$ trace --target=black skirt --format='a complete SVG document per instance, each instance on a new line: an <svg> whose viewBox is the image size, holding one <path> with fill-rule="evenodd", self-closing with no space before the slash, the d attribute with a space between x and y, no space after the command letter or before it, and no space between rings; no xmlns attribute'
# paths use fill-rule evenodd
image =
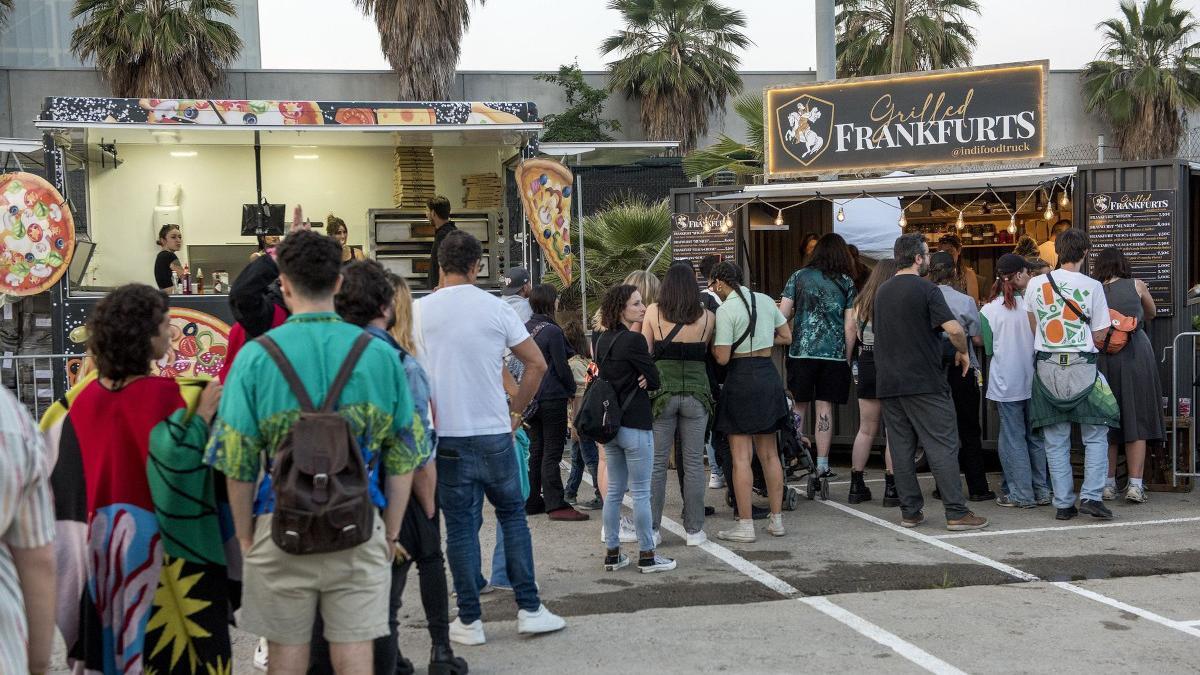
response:
<svg viewBox="0 0 1200 675"><path fill-rule="evenodd" d="M718 402L715 430L726 434L751 435L774 433L787 418L789 413L783 382L771 359L767 357L732 358L727 367L726 377Z"/></svg>

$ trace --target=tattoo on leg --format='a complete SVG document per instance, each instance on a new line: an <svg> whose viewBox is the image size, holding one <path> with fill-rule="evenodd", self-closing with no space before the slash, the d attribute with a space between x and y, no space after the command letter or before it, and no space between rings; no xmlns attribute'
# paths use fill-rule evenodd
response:
<svg viewBox="0 0 1200 675"><path fill-rule="evenodd" d="M831 422L829 416L826 414L821 414L818 419L818 423L817 430L820 432L826 432L831 430Z"/></svg>

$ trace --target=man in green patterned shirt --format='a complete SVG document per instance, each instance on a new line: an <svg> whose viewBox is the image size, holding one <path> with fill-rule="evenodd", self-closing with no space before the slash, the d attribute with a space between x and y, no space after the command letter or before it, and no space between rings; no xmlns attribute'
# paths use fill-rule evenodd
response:
<svg viewBox="0 0 1200 675"><path fill-rule="evenodd" d="M245 558L242 628L267 638L272 668L287 672L302 672L307 668L313 623L319 606L335 669L339 672L370 672L373 640L388 634L388 595L377 590L389 584L393 549L411 489L411 473L428 454L401 441L414 417L406 376L394 352L378 339L370 341L338 399L337 410L348 422L368 463L378 455L377 469L386 475L386 484L371 476L372 501L384 512L370 540L349 550L296 556L281 551L270 537L270 522L275 496L267 472L279 445L299 416L299 404L275 363L258 343L250 342L241 350L231 370L207 454L207 462L226 475L238 540ZM281 290L292 315L285 324L269 332L293 366L312 400L321 402L362 328L342 321L334 311L334 296L341 286L340 248L333 240L308 230L291 234L278 248Z"/></svg>

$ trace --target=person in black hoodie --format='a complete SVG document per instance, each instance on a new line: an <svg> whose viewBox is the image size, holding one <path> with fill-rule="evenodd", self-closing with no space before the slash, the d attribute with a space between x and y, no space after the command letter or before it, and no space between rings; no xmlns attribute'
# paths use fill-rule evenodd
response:
<svg viewBox="0 0 1200 675"><path fill-rule="evenodd" d="M531 492L526 505L527 514L547 513L551 520L572 521L588 520L589 516L578 511L566 503L560 468L566 438L568 405L575 392L575 382L568 361L574 352L554 318L558 299L557 290L552 286L544 284L532 288L529 299L533 314L526 327L548 365L548 370L534 399L533 408L526 419L530 440L529 476Z"/></svg>
<svg viewBox="0 0 1200 675"><path fill-rule="evenodd" d="M427 201L427 217L429 221L435 228L434 239L430 255L430 264L427 283L427 289L431 291L436 289L440 284L440 272L438 254L441 243L449 233L457 229L451 218L451 202L444 196L438 195Z"/></svg>

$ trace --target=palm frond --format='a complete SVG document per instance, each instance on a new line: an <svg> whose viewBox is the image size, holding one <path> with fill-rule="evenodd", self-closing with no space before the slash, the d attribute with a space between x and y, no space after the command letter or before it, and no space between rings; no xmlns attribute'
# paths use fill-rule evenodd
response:
<svg viewBox="0 0 1200 675"><path fill-rule="evenodd" d="M912 71L969 66L972 61L972 52L977 43L971 15L978 15L980 6L976 0L928 0L923 2L909 2L904 17L904 32L900 62L903 70ZM897 19L893 0L840 0L836 4L836 36L837 68L839 76L860 76L884 74L891 72L892 31Z"/></svg>
<svg viewBox="0 0 1200 675"><path fill-rule="evenodd" d="M462 37L470 22L471 0L354 0L354 4L363 12L373 18L379 32L382 53L398 76L398 100L444 100L449 99L459 58ZM486 0L478 0L481 6Z"/></svg>

